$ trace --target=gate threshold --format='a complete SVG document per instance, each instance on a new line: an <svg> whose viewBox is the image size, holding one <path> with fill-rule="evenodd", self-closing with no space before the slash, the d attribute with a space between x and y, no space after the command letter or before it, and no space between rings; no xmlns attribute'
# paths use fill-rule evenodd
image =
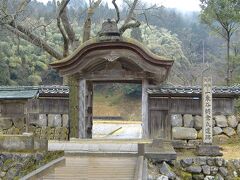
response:
<svg viewBox="0 0 240 180"><path fill-rule="evenodd" d="M70 138L70 142L77 143L81 143L86 144L84 143L89 144L87 143L96 144L110 144L108 143L113 144L151 144L153 141L153 139L131 139L133 138L129 139L109 139L111 138L107 139L102 138L96 139L84 139L74 138Z"/></svg>
<svg viewBox="0 0 240 180"><path fill-rule="evenodd" d="M70 141L62 141L50 140L48 144L48 150L51 151L61 150L67 152L72 152L91 153L135 153L143 152L144 145L149 144L150 144L154 141L151 139L83 139L71 138Z"/></svg>
<svg viewBox="0 0 240 180"><path fill-rule="evenodd" d="M79 154L106 155L120 154L124 155L133 155L146 156L152 159L165 160L172 160L176 159L176 153L174 149L170 140L160 139L103 139L83 139L71 138L70 141L49 141L48 148L49 151L55 151L59 150L63 151L67 153Z"/></svg>

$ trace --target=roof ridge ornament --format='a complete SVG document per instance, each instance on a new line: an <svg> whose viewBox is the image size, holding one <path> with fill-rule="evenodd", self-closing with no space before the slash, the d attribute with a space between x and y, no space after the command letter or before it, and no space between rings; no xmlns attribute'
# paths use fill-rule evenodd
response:
<svg viewBox="0 0 240 180"><path fill-rule="evenodd" d="M99 34L99 38L100 37L104 40L109 40L118 39L120 38L120 34L116 21L109 19L106 20L108 21L104 21L102 25L102 28Z"/></svg>
<svg viewBox="0 0 240 180"><path fill-rule="evenodd" d="M104 57L107 61L112 62L116 60L120 57L119 54L115 53L117 52L111 51L110 54Z"/></svg>

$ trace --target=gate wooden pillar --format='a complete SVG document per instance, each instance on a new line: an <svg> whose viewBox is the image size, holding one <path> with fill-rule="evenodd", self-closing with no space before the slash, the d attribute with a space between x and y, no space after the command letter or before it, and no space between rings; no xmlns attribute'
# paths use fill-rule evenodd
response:
<svg viewBox="0 0 240 180"><path fill-rule="evenodd" d="M147 88L149 84L147 79L143 79L142 82L142 134L143 132L142 136L143 138L147 138L149 137L149 133L148 116L148 99Z"/></svg>
<svg viewBox="0 0 240 180"><path fill-rule="evenodd" d="M93 117L92 113L93 101L93 85L91 81L88 81L84 79L83 79L79 81L79 122L79 138L92 138L92 131L93 121L92 117Z"/></svg>
<svg viewBox="0 0 240 180"><path fill-rule="evenodd" d="M79 126L78 122L79 114L79 85L78 81L79 81L77 77L73 75L71 77L70 75L68 79L69 83L69 110L70 128L70 139L71 137L76 138L78 138L79 133Z"/></svg>

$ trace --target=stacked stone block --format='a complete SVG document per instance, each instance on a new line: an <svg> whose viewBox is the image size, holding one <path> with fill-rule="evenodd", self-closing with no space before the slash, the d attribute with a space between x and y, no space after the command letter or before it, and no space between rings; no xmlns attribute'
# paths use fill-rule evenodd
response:
<svg viewBox="0 0 240 180"><path fill-rule="evenodd" d="M33 132L35 137L44 138L46 138L50 140L67 140L69 131L68 128L69 121L68 116L67 114L62 115L58 114L47 114L49 115L43 114L39 114L39 119L38 121L34 120L30 122L30 131Z"/></svg>
<svg viewBox="0 0 240 180"><path fill-rule="evenodd" d="M158 180L169 179L200 180L212 180L219 179L217 180L234 179L238 179L240 176L240 161L239 159L231 160L226 160L222 158L218 157L189 157L184 159L168 162L155 162L155 165L159 171L159 176L158 174L155 178L150 172L148 180L156 179Z"/></svg>
<svg viewBox="0 0 240 180"><path fill-rule="evenodd" d="M176 148L195 148L197 144L198 145L202 143L202 125L203 123L202 116L196 115L195 116L190 114L172 114L171 117L172 133L173 143ZM227 115L229 116L221 115L215 115L217 116L213 116L213 139L214 143L219 143L219 142L223 143L227 141L230 137L237 135L239 135L240 137L240 122L236 117L235 115Z"/></svg>
<svg viewBox="0 0 240 180"><path fill-rule="evenodd" d="M0 153L0 180L12 180L19 179L23 176L51 161L57 158L62 156L62 153L58 152L45 152L43 153Z"/></svg>
<svg viewBox="0 0 240 180"><path fill-rule="evenodd" d="M37 114L38 118L30 118L29 121L29 132L33 132L35 137L42 138L46 138L50 140L67 140L68 138L69 131L68 126L69 128L69 121L67 113L62 115L58 114ZM12 118L0 117L0 133L5 134L21 134L26 131L26 122L24 118Z"/></svg>
<svg viewBox="0 0 240 180"><path fill-rule="evenodd" d="M0 133L5 134L23 134L21 133L25 132L25 122L24 118L16 118L4 117L0 117Z"/></svg>

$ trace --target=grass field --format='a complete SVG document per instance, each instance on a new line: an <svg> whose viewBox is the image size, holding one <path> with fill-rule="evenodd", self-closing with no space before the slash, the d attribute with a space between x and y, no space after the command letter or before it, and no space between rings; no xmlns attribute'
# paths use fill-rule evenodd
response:
<svg viewBox="0 0 240 180"><path fill-rule="evenodd" d="M124 120L133 121L141 121L141 99L133 98L127 98L121 94L108 95L100 93L94 93L93 102L93 116L121 116Z"/></svg>

